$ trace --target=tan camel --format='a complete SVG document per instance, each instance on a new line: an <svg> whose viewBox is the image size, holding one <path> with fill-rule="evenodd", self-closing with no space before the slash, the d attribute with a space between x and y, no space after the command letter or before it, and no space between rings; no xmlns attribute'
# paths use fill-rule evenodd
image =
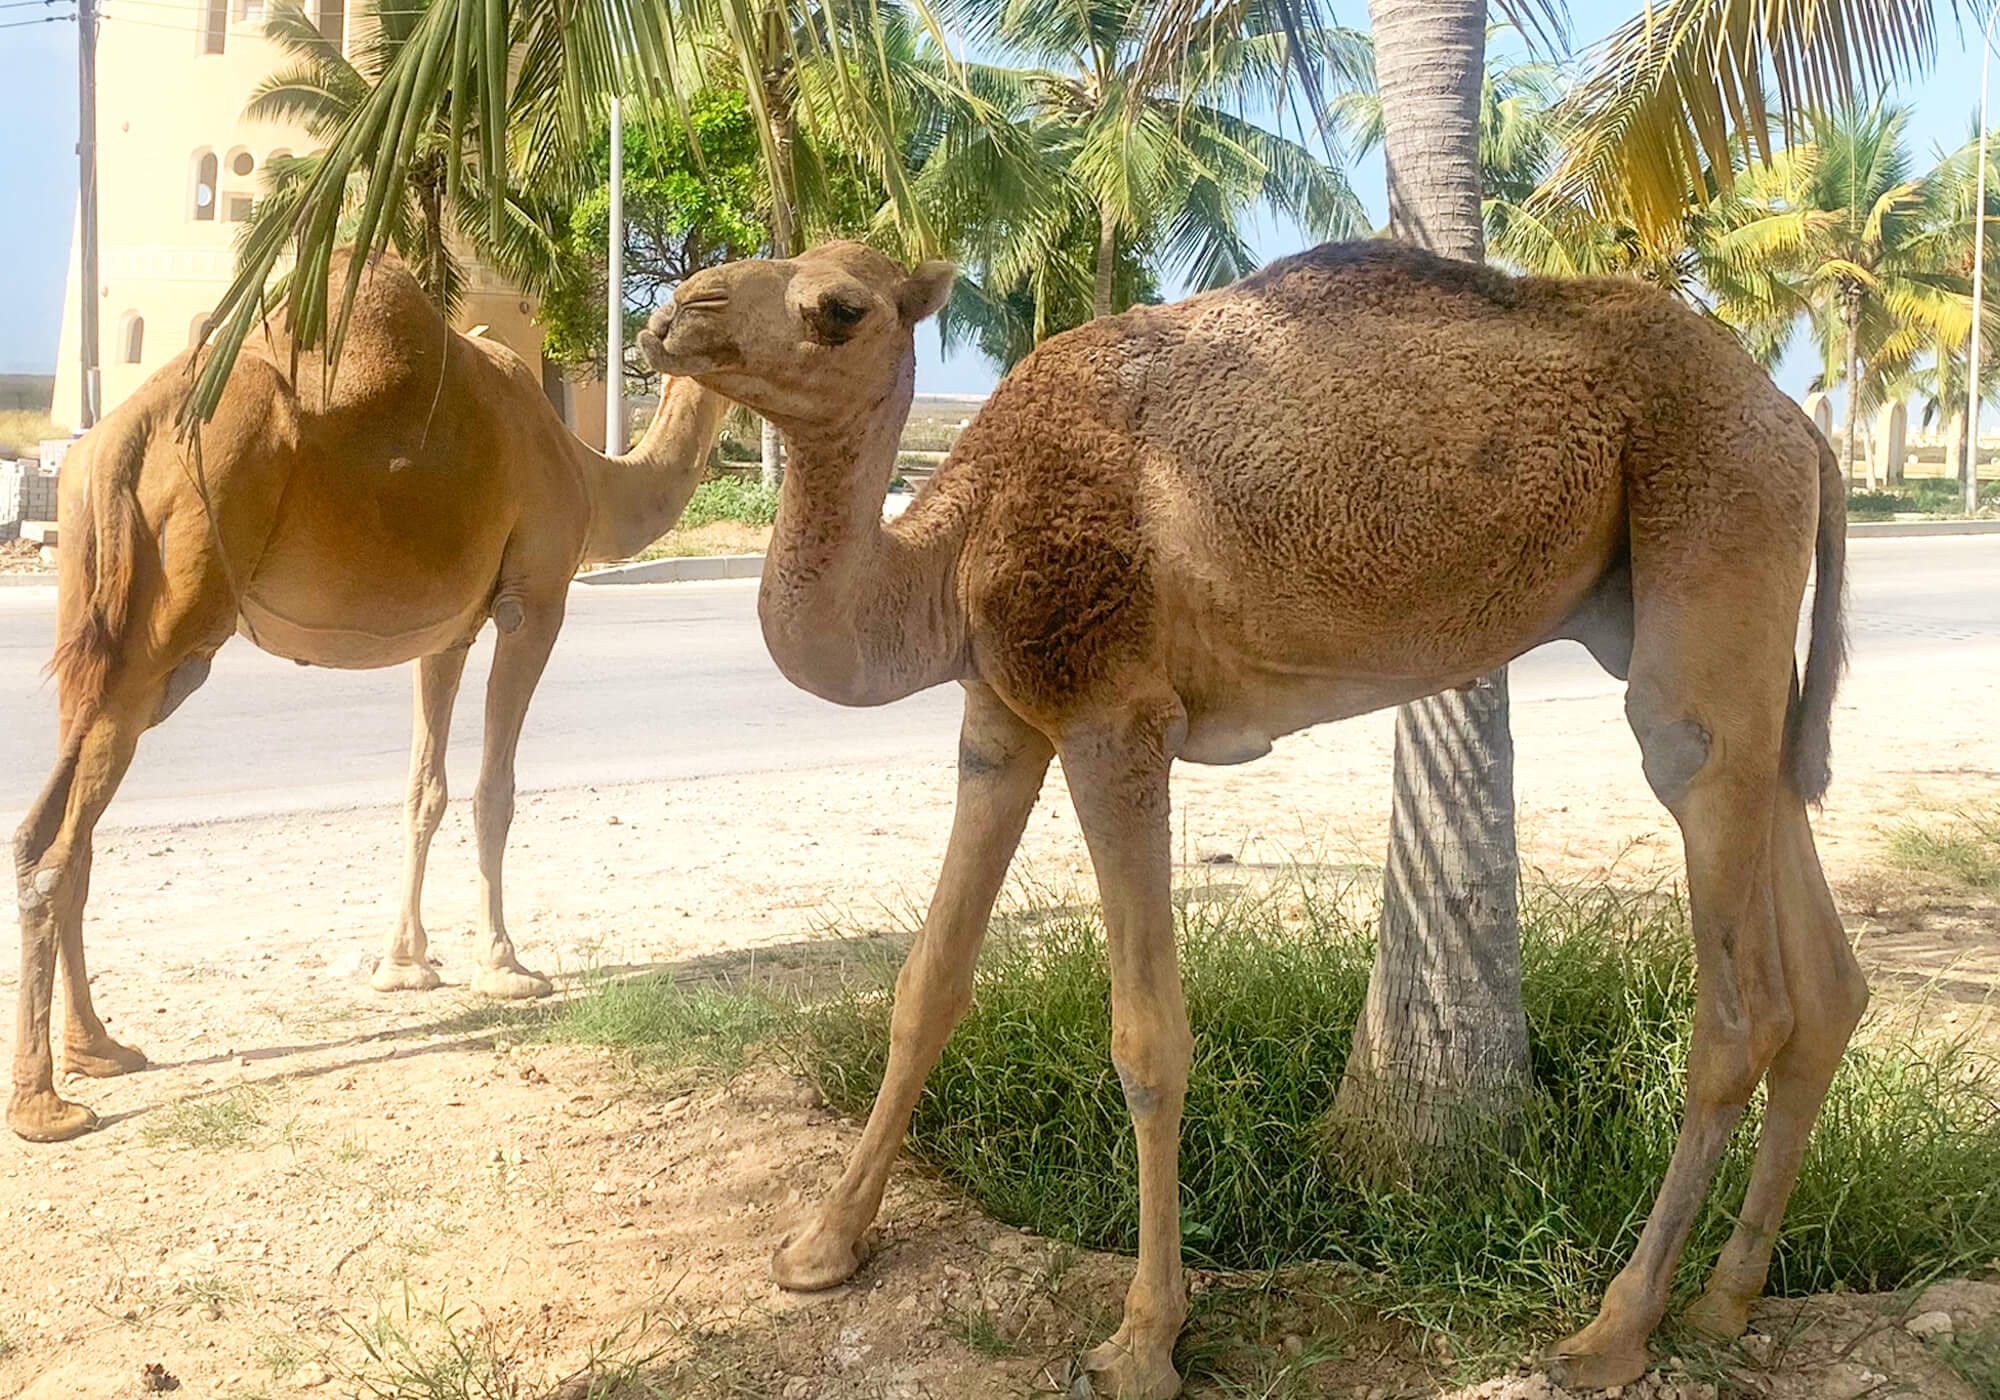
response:
<svg viewBox="0 0 2000 1400"><path fill-rule="evenodd" d="M284 336L273 331L247 344L195 460L173 427L191 364L186 354L164 367L72 449L61 477L58 645L53 666L61 712L59 761L15 838L23 954L9 1127L34 1142L67 1139L94 1126L94 1114L54 1090L49 1011L59 949L65 992L64 1059L67 1072L101 1077L144 1068L144 1055L110 1038L92 1007L81 937L94 831L145 730L165 719L207 676L213 654L237 630L264 650L308 664L363 669L417 661L402 908L372 982L381 991L436 987L419 907L426 857L446 804L445 750L450 715L470 643L490 616L499 631L487 694L484 754L474 805L481 887L478 991L510 999L547 994L549 981L520 964L502 918L501 862L513 808L515 751L525 713L563 618L567 588L580 562L627 557L678 518L701 475L728 401L687 380L670 384L654 422L632 456L610 460L588 449L560 422L534 374L504 346L452 332L401 265L385 259L365 277L337 378L326 394L318 355L302 356L295 379Z"/></svg>
<svg viewBox="0 0 2000 1400"><path fill-rule="evenodd" d="M1844 510L1838 466L1809 423L1720 329L1636 282L1516 279L1383 243L1322 246L1211 294L1097 321L1049 341L1006 378L909 511L886 527L879 512L914 385L913 326L944 301L952 270L934 262L911 272L856 244L707 270L686 281L640 339L656 368L693 377L779 423L792 452L759 604L771 655L796 684L843 704L876 705L951 680L966 688L957 808L938 889L899 979L886 1078L846 1175L772 1263L782 1286L824 1289L852 1275L925 1077L966 1005L988 913L1053 756L1059 753L1103 896L1113 983L1111 1050L1138 1136L1139 1255L1122 1326L1085 1364L1110 1395L1155 1400L1179 1388L1171 1354L1186 1311L1178 1235L1177 1144L1191 1045L1173 944L1168 806L1170 762L1241 763L1287 732L1465 684L1547 639L1578 637L1620 678L1650 784L1684 829L1700 975L1686 1114L1677 1148L1633 1259L1608 1288L1598 1318L1551 1353L1570 1385L1607 1386L1639 1377L1690 1225L1751 1091L1768 1075L1769 1105L1747 1202L1695 1316L1711 1333L1738 1334L1758 1293L1811 1123L1867 995L1818 865L1806 811L1826 787L1829 714L1840 667ZM1815 550L1820 578L1802 687L1795 679L1794 629Z"/></svg>

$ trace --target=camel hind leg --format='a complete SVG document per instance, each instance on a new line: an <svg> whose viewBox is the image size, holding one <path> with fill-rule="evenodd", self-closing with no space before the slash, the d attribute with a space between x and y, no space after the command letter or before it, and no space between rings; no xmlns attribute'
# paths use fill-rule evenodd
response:
<svg viewBox="0 0 2000 1400"><path fill-rule="evenodd" d="M140 737L198 686L234 615L232 596L210 569L188 597L166 600L160 574L149 572L140 578L126 622L113 641L101 695L89 704L67 691L61 697L60 751L55 768L16 834L14 849L22 939L22 960L9 1128L30 1141L58 1141L92 1128L96 1118L87 1108L64 1100L55 1090L51 1031L53 989L58 969L64 982L64 1067L70 1072L99 1078L145 1067L144 1054L111 1038L94 1009L83 948L82 923L92 867L94 830L131 762Z"/></svg>
<svg viewBox="0 0 2000 1400"><path fill-rule="evenodd" d="M1639 568L1627 712L1641 746L1648 782L1683 830L1697 961L1697 996L1683 1121L1672 1159L1633 1256L1606 1290L1598 1315L1586 1328L1551 1349L1551 1377L1572 1388L1606 1387L1636 1381L1647 1365L1646 1342L1666 1309L1673 1272L1722 1154L1771 1058L1792 1038L1794 1019L1772 899L1773 818L1779 786L1797 592L1782 570L1739 572L1682 562L1665 577Z"/></svg>
<svg viewBox="0 0 2000 1400"><path fill-rule="evenodd" d="M55 769L16 837L17 896L22 930L22 964L18 998L13 1088L6 1120L16 1134L31 1141L61 1141L94 1128L97 1119L89 1109L62 1099L55 1089L51 1036L51 1005L58 958L67 967L66 1057L84 1069L135 1068L145 1063L142 1055L109 1039L90 1004L82 952L81 923L89 876L91 834L122 778L157 699L157 687L114 697L72 726Z"/></svg>
<svg viewBox="0 0 2000 1400"><path fill-rule="evenodd" d="M1772 1061L1766 1081L1767 1101L1752 1176L1738 1221L1702 1294L1684 1314L1691 1325L1717 1340L1732 1340L1745 1330L1750 1310L1764 1288L1770 1258L1810 1133L1835 1072L1868 1002L1867 982L1850 947L1817 857L1806 809L1794 792L1780 797L1772 826L1773 896L1785 980L1796 1017L1793 1032Z"/></svg>

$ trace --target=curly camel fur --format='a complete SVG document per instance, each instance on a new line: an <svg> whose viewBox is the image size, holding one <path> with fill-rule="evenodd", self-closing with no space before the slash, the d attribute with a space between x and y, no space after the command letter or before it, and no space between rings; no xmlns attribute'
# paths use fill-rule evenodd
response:
<svg viewBox="0 0 2000 1400"><path fill-rule="evenodd" d="M65 988L64 1063L70 1073L104 1077L144 1067L144 1055L112 1039L93 1010L81 941L93 832L146 729L163 720L207 677L212 656L236 630L265 650L306 664L363 669L418 661L402 909L372 983L381 991L436 987L419 906L427 852L446 805L445 749L450 715L469 646L489 617L499 629L486 703L485 749L474 807L481 885L481 956L473 987L500 998L545 995L550 983L519 963L502 919L501 862L513 806L515 750L526 709L562 622L567 587L580 562L629 556L672 525L700 479L728 400L687 380L670 385L652 426L632 456L607 460L566 430L530 370L504 346L452 332L401 265L384 259L365 274L338 375L327 389L320 355L294 356L282 333L267 332L247 345L196 454L174 430L194 351L168 364L72 449L62 474L58 636L59 760L15 838L23 954L9 1127L31 1141L65 1140L94 1126L94 1114L54 1090L49 1008L58 960Z"/></svg>
<svg viewBox="0 0 2000 1400"><path fill-rule="evenodd" d="M971 995L974 960L995 896L1053 756L1060 755L1103 896L1113 983L1111 1050L1138 1136L1139 1256L1121 1328L1085 1360L1102 1391L1130 1400L1174 1394L1173 1346L1186 1312L1178 1239L1177 1144L1191 1045L1172 939L1168 792L1170 762L1237 763L1266 753L1275 736L1466 683L1546 640L1573 635L1628 684L1627 709L1652 787L1684 829L1701 973L1682 1136L1634 1257L1608 1288L1599 1317L1551 1354L1571 1385L1608 1386L1640 1375L1677 1258L1726 1141L1760 1079L1770 1095L1748 1200L1694 1316L1711 1333L1737 1334L1759 1290L1810 1126L1867 994L1817 863L1806 811L1826 785L1827 725L1840 658L1844 512L1839 472L1823 440L1722 330L1636 282L1517 279L1385 244L1331 245L1279 262L1227 289L1094 322L1046 343L1004 381L907 514L886 527L879 512L913 389L913 326L944 300L950 267L904 268L851 243L696 274L640 339L656 367L695 378L777 421L792 450L759 602L773 659L798 685L845 704L878 704L951 680L966 688L957 808L938 890L900 977L885 1081L848 1171L772 1264L781 1285L823 1289L852 1274L922 1082ZM1798 609L1817 552L1819 579L1801 698L1793 652Z"/></svg>

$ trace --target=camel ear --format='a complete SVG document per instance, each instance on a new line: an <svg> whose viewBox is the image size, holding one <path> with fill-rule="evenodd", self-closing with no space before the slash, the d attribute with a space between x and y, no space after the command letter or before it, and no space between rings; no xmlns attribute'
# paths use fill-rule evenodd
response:
<svg viewBox="0 0 2000 1400"><path fill-rule="evenodd" d="M955 276L955 268L949 261L925 261L912 272L898 294L899 313L906 324L914 325L936 313L948 298Z"/></svg>

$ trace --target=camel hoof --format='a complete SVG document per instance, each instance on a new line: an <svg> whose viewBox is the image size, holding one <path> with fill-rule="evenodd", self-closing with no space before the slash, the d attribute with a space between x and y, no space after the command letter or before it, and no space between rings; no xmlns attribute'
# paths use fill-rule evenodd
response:
<svg viewBox="0 0 2000 1400"><path fill-rule="evenodd" d="M73 1048L65 1044L63 1059L64 1074L93 1078L108 1078L143 1070L148 1067L148 1059L141 1050L123 1044L105 1034L92 1043Z"/></svg>
<svg viewBox="0 0 2000 1400"><path fill-rule="evenodd" d="M1756 1300L1755 1296L1747 1298L1712 1289L1706 1291L1686 1308L1682 1315L1684 1324L1705 1340L1720 1343L1734 1342L1748 1330L1750 1312Z"/></svg>
<svg viewBox="0 0 2000 1400"><path fill-rule="evenodd" d="M836 1287L851 1278L862 1262L863 1252L858 1243L834 1234L817 1222L786 1237L774 1253L770 1267L771 1278L779 1287L796 1292L816 1292Z"/></svg>
<svg viewBox="0 0 2000 1400"><path fill-rule="evenodd" d="M553 985L546 977L523 968L504 968L483 969L475 976L472 985L476 992L496 999L509 1000L526 1000L550 996L554 990Z"/></svg>
<svg viewBox="0 0 2000 1400"><path fill-rule="evenodd" d="M1171 1400L1181 1391L1181 1379L1172 1364L1170 1345L1147 1357L1134 1352L1124 1341L1115 1337L1086 1354L1082 1362L1081 1385L1072 1388L1072 1395L1086 1395L1105 1400Z"/></svg>
<svg viewBox="0 0 2000 1400"><path fill-rule="evenodd" d="M95 1129L99 1122L97 1115L87 1107L64 1100L51 1090L32 1093L16 1093L10 1104L7 1116L8 1126L16 1135L29 1142L52 1143L72 1139Z"/></svg>
<svg viewBox="0 0 2000 1400"><path fill-rule="evenodd" d="M412 963L392 962L385 959L376 968L370 979L371 988L380 992L415 991L429 991L441 985L441 979L437 971L426 963Z"/></svg>
<svg viewBox="0 0 2000 1400"><path fill-rule="evenodd" d="M1647 1369L1648 1359L1643 1341L1636 1348L1598 1343L1589 1337L1589 1328L1550 1348L1542 1359L1550 1381L1571 1391L1603 1389L1630 1384L1641 1378Z"/></svg>

